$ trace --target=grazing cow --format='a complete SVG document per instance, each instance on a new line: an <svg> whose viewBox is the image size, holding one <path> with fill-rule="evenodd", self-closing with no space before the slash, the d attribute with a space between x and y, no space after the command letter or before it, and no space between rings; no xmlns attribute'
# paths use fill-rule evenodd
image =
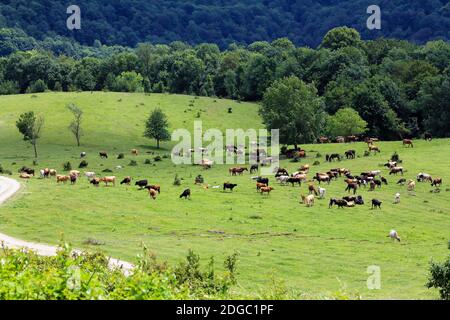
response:
<svg viewBox="0 0 450 320"><path fill-rule="evenodd" d="M381 178L382 183L385 183L383 184L388 185L388 182L386 178L382 177Z"/></svg>
<svg viewBox="0 0 450 320"><path fill-rule="evenodd" d="M403 167L394 167L390 169L389 175L396 175L400 172L403 177L404 169Z"/></svg>
<svg viewBox="0 0 450 320"><path fill-rule="evenodd" d="M364 201L362 197L363 196L358 196L355 201L355 204L358 205L364 205Z"/></svg>
<svg viewBox="0 0 450 320"><path fill-rule="evenodd" d="M319 195L319 199L324 199L326 195L326 191L327 193L326 189L319 187L318 190Z"/></svg>
<svg viewBox="0 0 450 320"><path fill-rule="evenodd" d="M424 173L419 173L417 176L417 181L420 182L428 182L432 183L433 180L430 174Z"/></svg>
<svg viewBox="0 0 450 320"><path fill-rule="evenodd" d="M81 174L80 171L75 170L71 170L69 173L69 175L77 175L75 176L80 177Z"/></svg>
<svg viewBox="0 0 450 320"><path fill-rule="evenodd" d="M100 159L101 158L103 158L101 159L106 158L107 160L108 156L107 152L99 152Z"/></svg>
<svg viewBox="0 0 450 320"><path fill-rule="evenodd" d="M406 183L406 179L404 178L400 179L397 183L397 185L404 185Z"/></svg>
<svg viewBox="0 0 450 320"><path fill-rule="evenodd" d="M390 169L394 167L397 167L398 164L397 161L394 161L390 160L385 164L384 165L384 166Z"/></svg>
<svg viewBox="0 0 450 320"><path fill-rule="evenodd" d="M258 183L262 183L267 185L268 187L269 185L269 178L257 177L257 179L256 179Z"/></svg>
<svg viewBox="0 0 450 320"><path fill-rule="evenodd" d="M332 198L334 199L330 199L329 206L330 209L331 207L332 209L333 205L337 205L339 209L340 208L343 208L347 206L347 201L346 201L342 199L338 199Z"/></svg>
<svg viewBox="0 0 450 320"><path fill-rule="evenodd" d="M329 139L326 137L319 137L317 140L317 142L323 144L325 143L329 143Z"/></svg>
<svg viewBox="0 0 450 320"><path fill-rule="evenodd" d="M96 187L99 187L100 182L100 178L94 178L90 180L90 184L92 184Z"/></svg>
<svg viewBox="0 0 450 320"><path fill-rule="evenodd" d="M122 185L124 184L129 185L131 184L132 178L129 176L125 177L120 183Z"/></svg>
<svg viewBox="0 0 450 320"><path fill-rule="evenodd" d="M267 195L270 195L271 191L275 190L274 189L273 187L262 187L260 190L261 195L265 193L267 193Z"/></svg>
<svg viewBox="0 0 450 320"><path fill-rule="evenodd" d="M370 184L370 188L369 191L374 191L376 186L376 182L375 184L374 180L371 180L369 186Z"/></svg>
<svg viewBox="0 0 450 320"><path fill-rule="evenodd" d="M396 240L400 242L401 242L401 239L396 230L391 230L388 236L386 237L390 237L390 238L395 241Z"/></svg>
<svg viewBox="0 0 450 320"><path fill-rule="evenodd" d="M296 183L300 186L301 186L302 179L301 178L293 177L289 177L286 181L287 183L291 183L293 187L294 187Z"/></svg>
<svg viewBox="0 0 450 320"><path fill-rule="evenodd" d="M429 133L425 133L424 136L425 140L427 141L431 141L433 140L433 136Z"/></svg>
<svg viewBox="0 0 450 320"><path fill-rule="evenodd" d="M22 179L31 179L32 177L32 175L24 172L20 173L19 177Z"/></svg>
<svg viewBox="0 0 450 320"><path fill-rule="evenodd" d="M142 189L148 185L148 180L140 180L136 182L135 185L135 186L139 186L140 188L141 189Z"/></svg>
<svg viewBox="0 0 450 320"><path fill-rule="evenodd" d="M223 190L225 191L229 189L231 191L233 191L235 187L239 186L237 184L225 183L223 185Z"/></svg>
<svg viewBox="0 0 450 320"><path fill-rule="evenodd" d="M372 199L372 209L376 209L378 207L381 211L381 206L382 202L376 199Z"/></svg>
<svg viewBox="0 0 450 320"><path fill-rule="evenodd" d="M238 167L240 168L230 168L229 171L230 175L234 176L238 175L242 175L244 171L248 171L248 168L244 168Z"/></svg>
<svg viewBox="0 0 450 320"><path fill-rule="evenodd" d="M40 177L43 178L49 178L50 173L50 169L48 168L44 168L46 169L41 169L40 172Z"/></svg>
<svg viewBox="0 0 450 320"><path fill-rule="evenodd" d="M283 168L278 168L276 173L275 177L285 176L289 176L289 174L287 170Z"/></svg>
<svg viewBox="0 0 450 320"><path fill-rule="evenodd" d="M410 192L414 191L416 186L416 185L415 181L411 180L409 180L407 186L407 190Z"/></svg>
<svg viewBox="0 0 450 320"><path fill-rule="evenodd" d="M68 181L70 180L70 176L62 175L57 175L56 178L57 183L63 182L64 184Z"/></svg>
<svg viewBox="0 0 450 320"><path fill-rule="evenodd" d="M161 189L160 185L149 185L144 188L148 190L152 189L158 192L159 195L162 192L160 191Z"/></svg>
<svg viewBox="0 0 450 320"><path fill-rule="evenodd" d="M438 187L442 185L442 178L435 178L432 183L431 186L433 186Z"/></svg>
<svg viewBox="0 0 450 320"><path fill-rule="evenodd" d="M189 198L190 200L191 196L191 190L189 189L185 189L187 190L184 190L182 194L181 194L179 198L181 199L182 198L187 199Z"/></svg>
<svg viewBox="0 0 450 320"><path fill-rule="evenodd" d="M354 150L349 150L345 152L345 155L347 159L355 159L356 155L356 151Z"/></svg>
<svg viewBox="0 0 450 320"><path fill-rule="evenodd" d="M288 176L282 175L284 176L280 176L276 178L279 183L283 185L286 185L287 184L289 179L291 178Z"/></svg>
<svg viewBox="0 0 450 320"><path fill-rule="evenodd" d="M81 152L80 154L80 158L85 158L87 156L86 152Z"/></svg>
<svg viewBox="0 0 450 320"><path fill-rule="evenodd" d="M326 161L328 162L332 162L337 159L339 161L341 161L341 156L338 154L334 154L328 155L327 153L326 157Z"/></svg>
<svg viewBox="0 0 450 320"><path fill-rule="evenodd" d="M321 183L322 182L327 182L329 185L331 180L330 177L326 174L321 174L317 173L315 177L313 177L313 180L317 180L319 183L320 185Z"/></svg>
<svg viewBox="0 0 450 320"><path fill-rule="evenodd" d="M381 150L379 149L380 148L374 145L369 145L369 152L380 153L381 153Z"/></svg>
<svg viewBox="0 0 450 320"><path fill-rule="evenodd" d="M307 165L303 165L299 168L299 172L300 171L306 174L309 172L310 166L309 164L305 164Z"/></svg>
<svg viewBox="0 0 450 320"><path fill-rule="evenodd" d="M76 184L78 177L76 174L71 174L70 177L70 181L72 185Z"/></svg>
<svg viewBox="0 0 450 320"><path fill-rule="evenodd" d="M339 143L345 143L345 138L340 136L338 137L336 137L336 142Z"/></svg>
<svg viewBox="0 0 450 320"><path fill-rule="evenodd" d="M309 195L314 194L317 196L318 196L318 191L314 185L310 184L308 187Z"/></svg>
<svg viewBox="0 0 450 320"><path fill-rule="evenodd" d="M139 153L138 149L133 149L132 148L131 153L133 156L138 156L139 154Z"/></svg>
<svg viewBox="0 0 450 320"><path fill-rule="evenodd" d="M250 173L253 174L254 172L258 172L259 168L260 167L256 164L255 164L251 166Z"/></svg>
<svg viewBox="0 0 450 320"><path fill-rule="evenodd" d="M149 190L149 194L152 199L156 200L157 192L157 191L151 188Z"/></svg>
<svg viewBox="0 0 450 320"><path fill-rule="evenodd" d="M108 176L106 177L100 178L100 181L105 183L105 186L108 186L108 183L112 183L114 187L116 182L116 177L114 176Z"/></svg>
<svg viewBox="0 0 450 320"><path fill-rule="evenodd" d="M84 174L87 179L90 180L93 178L95 178L96 174L95 172L85 172L85 174Z"/></svg>
<svg viewBox="0 0 450 320"><path fill-rule="evenodd" d="M414 147L413 145L413 141L410 139L404 139L403 142L403 146Z"/></svg>
<svg viewBox="0 0 450 320"><path fill-rule="evenodd" d="M351 190L353 190L353 194L356 194L358 188L358 184L353 182L354 183L348 183L346 189L344 190L349 192L350 194Z"/></svg>
<svg viewBox="0 0 450 320"><path fill-rule="evenodd" d="M256 188L257 192L259 192L261 188L266 187L267 187L267 185L263 183L256 183Z"/></svg>
<svg viewBox="0 0 450 320"><path fill-rule="evenodd" d="M20 170L20 173L25 173L32 176L35 176L35 170L30 168L24 167L23 166Z"/></svg>
<svg viewBox="0 0 450 320"><path fill-rule="evenodd" d="M306 198L303 194L301 195L302 201L307 207L311 207L314 206L315 200L315 196L311 194L311 195L306 196Z"/></svg>
<svg viewBox="0 0 450 320"><path fill-rule="evenodd" d="M400 193L396 193L395 197L394 198L394 204L399 204L400 202L400 197L401 197Z"/></svg>
<svg viewBox="0 0 450 320"><path fill-rule="evenodd" d="M50 169L49 171L49 175L53 177L56 177L57 175L57 171L54 169Z"/></svg>

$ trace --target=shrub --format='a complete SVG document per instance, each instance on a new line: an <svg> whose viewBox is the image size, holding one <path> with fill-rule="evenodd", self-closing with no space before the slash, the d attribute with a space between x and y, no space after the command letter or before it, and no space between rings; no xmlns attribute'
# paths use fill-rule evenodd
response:
<svg viewBox="0 0 450 320"><path fill-rule="evenodd" d="M396 161L397 163L400 159L399 156L397 152L395 152L391 157L391 161Z"/></svg>
<svg viewBox="0 0 450 320"><path fill-rule="evenodd" d="M313 166L317 166L321 164L320 163L319 161L315 161L313 164Z"/></svg>
<svg viewBox="0 0 450 320"><path fill-rule="evenodd" d="M70 171L72 170L72 166L70 162L65 162L67 163L63 163L63 170L66 171Z"/></svg>
<svg viewBox="0 0 450 320"><path fill-rule="evenodd" d="M149 159L145 159L144 164L148 165L152 164L151 160Z"/></svg>
<svg viewBox="0 0 450 320"><path fill-rule="evenodd" d="M0 95L9 95L16 94L20 93L20 89L18 83L13 81L2 81L4 82L0 82Z"/></svg>
<svg viewBox="0 0 450 320"><path fill-rule="evenodd" d="M124 159L125 157L124 153L120 153L117 158L118 159Z"/></svg>
<svg viewBox="0 0 450 320"><path fill-rule="evenodd" d="M162 157L160 156L156 156L154 159L155 162L159 162L162 161Z"/></svg>
<svg viewBox="0 0 450 320"><path fill-rule="evenodd" d="M129 164L129 166L137 166L138 164L136 160L131 160Z"/></svg>
<svg viewBox="0 0 450 320"><path fill-rule="evenodd" d="M28 92L31 93L40 93L44 92L48 89L46 84L43 80L39 79L38 80L31 84L29 88L28 87Z"/></svg>
<svg viewBox="0 0 450 320"><path fill-rule="evenodd" d="M438 288L439 290L440 296L442 300L450 300L450 254L445 261L441 263L431 262L429 270L430 273L428 281L429 282L425 285L429 288Z"/></svg>
<svg viewBox="0 0 450 320"><path fill-rule="evenodd" d="M322 158L322 155L319 153L317 153L316 156L316 158Z"/></svg>
<svg viewBox="0 0 450 320"><path fill-rule="evenodd" d="M38 162L35 158L33 161L33 166L37 166L38 164Z"/></svg>
<svg viewBox="0 0 450 320"><path fill-rule="evenodd" d="M111 173L114 172L110 169L105 169L101 172L106 173Z"/></svg>

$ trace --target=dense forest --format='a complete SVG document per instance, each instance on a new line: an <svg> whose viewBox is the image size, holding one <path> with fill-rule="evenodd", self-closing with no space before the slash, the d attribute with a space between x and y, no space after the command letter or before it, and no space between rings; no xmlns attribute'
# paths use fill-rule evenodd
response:
<svg viewBox="0 0 450 320"><path fill-rule="evenodd" d="M109 53L103 57L88 56L78 59L42 50L17 51L0 59L0 94L9 94L46 91L108 90L121 92L180 93L203 96L214 96L251 101L260 101L268 89L278 80L294 76L309 86L320 100L320 104L329 116L341 109L353 107L368 124L369 133L387 139L396 139L407 136L417 136L427 131L436 136L449 136L450 112L450 44L441 40L429 42L425 45L417 45L406 41L382 39L363 41L356 30L341 26L328 32L317 49L297 47L285 37L271 42L256 42L246 46L231 45L227 50L220 50L216 44L202 44L193 47L181 42L174 42L168 45L144 43L133 49L116 50L105 46L97 49Z"/></svg>
<svg viewBox="0 0 450 320"><path fill-rule="evenodd" d="M317 47L328 30L338 26L345 25L357 29L364 39L374 39L379 37L403 39L418 43L439 39L450 40L450 3L446 0L379 0L375 2L371 0L221 0L78 0L74 3L57 0L1 0L0 5L0 28L19 28L31 36L39 40L58 35L70 37L83 44L92 46L96 41L109 45L120 45L133 47L140 42L162 43L166 44L176 41L182 41L192 45L203 43L217 43L221 49L226 49L230 43L250 44L256 41L272 41L281 37L288 37L295 45ZM81 30L69 31L66 26L67 7L72 4L76 4L81 8L82 24ZM365 22L369 16L366 12L368 5L378 4L382 11L382 30L368 30Z"/></svg>

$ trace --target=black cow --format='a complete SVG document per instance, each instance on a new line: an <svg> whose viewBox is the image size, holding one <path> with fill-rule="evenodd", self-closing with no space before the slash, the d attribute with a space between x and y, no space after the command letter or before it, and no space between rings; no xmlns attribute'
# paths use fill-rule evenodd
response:
<svg viewBox="0 0 450 320"><path fill-rule="evenodd" d="M287 179L287 183L291 183L294 188L294 185L297 183L300 187L301 185L301 178L300 178L291 177Z"/></svg>
<svg viewBox="0 0 450 320"><path fill-rule="evenodd" d="M142 189L145 188L148 184L148 180L139 180L141 181L137 181L135 184L135 186L139 186L141 190Z"/></svg>
<svg viewBox="0 0 450 320"><path fill-rule="evenodd" d="M346 201L342 199L330 199L329 208L332 208L334 204L338 206L338 208L342 208L347 206L347 201Z"/></svg>
<svg viewBox="0 0 450 320"><path fill-rule="evenodd" d="M234 188L238 186L237 184L225 183L224 182L223 189L225 191L229 189L230 189L232 192Z"/></svg>
<svg viewBox="0 0 450 320"><path fill-rule="evenodd" d="M20 173L24 173L34 176L35 174L35 170L24 166L24 168L23 166L20 170Z"/></svg>
<svg viewBox="0 0 450 320"><path fill-rule="evenodd" d="M182 198L186 199L189 198L190 200L191 194L191 190L189 189L185 189L187 190L184 190L182 194L181 194L179 198L181 199Z"/></svg>
<svg viewBox="0 0 450 320"><path fill-rule="evenodd" d="M347 159L355 159L356 155L356 151L354 150L349 150L345 152L345 155Z"/></svg>
<svg viewBox="0 0 450 320"><path fill-rule="evenodd" d="M269 178L265 178L259 177L257 180L258 183L266 184L268 187L269 183Z"/></svg>
<svg viewBox="0 0 450 320"><path fill-rule="evenodd" d="M258 172L259 168L260 167L256 164L255 164L251 166L250 173Z"/></svg>
<svg viewBox="0 0 450 320"><path fill-rule="evenodd" d="M372 199L372 209L376 208L375 209L378 207L381 211L381 206L382 202L376 199Z"/></svg>
<svg viewBox="0 0 450 320"><path fill-rule="evenodd" d="M107 159L108 158L108 154L105 152L99 152L100 159L101 157L102 159L105 158Z"/></svg>
<svg viewBox="0 0 450 320"><path fill-rule="evenodd" d="M122 185L125 184L129 185L131 183L132 179L131 177L127 177L123 179L120 184Z"/></svg>

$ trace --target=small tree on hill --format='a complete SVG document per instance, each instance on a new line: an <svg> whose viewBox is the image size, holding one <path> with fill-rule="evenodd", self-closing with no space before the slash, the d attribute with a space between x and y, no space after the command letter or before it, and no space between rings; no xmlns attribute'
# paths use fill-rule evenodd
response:
<svg viewBox="0 0 450 320"><path fill-rule="evenodd" d="M335 137L338 136L346 136L362 134L367 131L367 122L362 119L358 113L358 112L351 108L344 108L337 111L335 115L329 117L327 123L327 130L330 135Z"/></svg>
<svg viewBox="0 0 450 320"><path fill-rule="evenodd" d="M157 108L150 115L146 123L146 128L144 133L144 137L151 139L155 139L157 143L157 148L160 149L160 141L166 141L170 139L170 134L168 130L168 123L166 115L162 111L161 109Z"/></svg>
<svg viewBox="0 0 450 320"><path fill-rule="evenodd" d="M16 123L16 126L20 132L23 136L23 140L30 142L34 149L35 158L39 157L38 156L37 149L37 141L40 137L41 131L43 127L44 123L44 118L40 116L39 118L35 116L34 112L30 111L22 114L20 116Z"/></svg>
<svg viewBox="0 0 450 320"><path fill-rule="evenodd" d="M67 106L69 110L73 115L73 121L70 123L69 128L70 131L74 136L77 142L77 145L79 148L80 144L80 140L83 133L81 126L82 120L83 112L79 107L72 103Z"/></svg>

